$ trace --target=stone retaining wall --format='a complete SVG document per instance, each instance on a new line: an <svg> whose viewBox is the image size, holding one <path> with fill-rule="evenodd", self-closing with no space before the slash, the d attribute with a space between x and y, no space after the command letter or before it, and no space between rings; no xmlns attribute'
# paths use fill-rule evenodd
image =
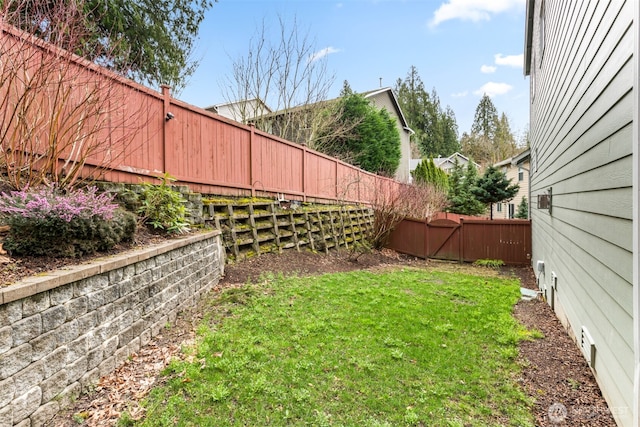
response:
<svg viewBox="0 0 640 427"><path fill-rule="evenodd" d="M45 275L30 278L0 290L0 427L9 426L35 427L45 424L70 399L124 362L128 356L145 345L167 324L174 321L179 312L195 304L202 295L218 282L224 268L224 251L219 230L171 241L142 250L111 257Z"/></svg>

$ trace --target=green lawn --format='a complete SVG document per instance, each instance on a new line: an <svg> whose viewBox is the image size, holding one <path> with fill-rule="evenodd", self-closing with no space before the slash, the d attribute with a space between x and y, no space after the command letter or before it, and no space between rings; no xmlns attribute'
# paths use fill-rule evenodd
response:
<svg viewBox="0 0 640 427"><path fill-rule="evenodd" d="M267 277L259 283L226 291L211 303L211 317L199 328L200 340L196 348L186 349L185 361L174 362L162 373L168 377L164 387L154 389L146 403L147 417L139 424L146 426L383 426L486 426L491 425L534 426L529 400L515 382L521 368L516 362L518 341L537 335L523 329L512 317L512 310L519 297L519 281L416 269L404 269L380 273L356 272L309 277Z"/></svg>

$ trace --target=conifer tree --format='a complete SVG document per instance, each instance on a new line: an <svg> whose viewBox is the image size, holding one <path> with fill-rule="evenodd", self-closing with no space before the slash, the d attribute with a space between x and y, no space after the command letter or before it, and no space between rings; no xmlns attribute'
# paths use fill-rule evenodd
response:
<svg viewBox="0 0 640 427"><path fill-rule="evenodd" d="M64 25L60 25L61 17L76 15L83 18L83 44L73 46L60 46L123 75L143 83L158 86L162 84L171 85L175 90L185 87L187 77L195 71L198 62L193 56L193 50L205 12L218 0L165 0L160 2L151 0L77 0L72 2L64 0L7 0L0 3L2 20L47 41L57 38L65 38L68 30Z"/></svg>
<svg viewBox="0 0 640 427"><path fill-rule="evenodd" d="M482 177L478 181L476 186L472 189L472 193L475 195L476 199L485 204L489 204L490 214L492 220L492 208L493 204L507 200L511 200L517 193L520 187L516 184L512 184L506 177L504 173L493 166L489 166L485 171Z"/></svg>
<svg viewBox="0 0 640 427"><path fill-rule="evenodd" d="M526 196L523 196L520 203L519 203L517 212L515 216L515 218L522 219L528 219L528 202Z"/></svg>
<svg viewBox="0 0 640 427"><path fill-rule="evenodd" d="M394 120L385 109L378 109L369 102L363 95L352 92L346 82L343 91L343 97L339 100L342 113L341 121L356 123L352 133L336 137L332 146L334 151L324 151L330 155L340 157L365 170L387 176L393 176L399 165L401 155L400 146L400 136Z"/></svg>
<svg viewBox="0 0 640 427"><path fill-rule="evenodd" d="M471 160L465 168L456 161L453 169L449 177L449 186L448 199L449 203L448 212L457 213L463 215L479 215L484 213L486 208L484 204L477 200L472 191L476 184L477 176L477 169Z"/></svg>
<svg viewBox="0 0 640 427"><path fill-rule="evenodd" d="M446 191L448 188L448 177L446 172L436 166L432 159L423 159L418 165L415 170L411 173L415 183L418 185L430 184L439 189Z"/></svg>
<svg viewBox="0 0 640 427"><path fill-rule="evenodd" d="M430 93L426 90L415 66L411 67L404 80L398 79L395 86L394 91L409 126L415 133L412 139L418 147L422 155L430 157L441 155L445 157L461 149L458 140L458 127L454 112L449 106L444 109L434 88Z"/></svg>

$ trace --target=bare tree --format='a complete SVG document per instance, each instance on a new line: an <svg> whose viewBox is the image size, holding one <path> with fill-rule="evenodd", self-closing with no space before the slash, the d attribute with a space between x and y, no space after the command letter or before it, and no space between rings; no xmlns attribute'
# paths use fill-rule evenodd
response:
<svg viewBox="0 0 640 427"><path fill-rule="evenodd" d="M393 181L377 180L373 199L371 206L374 212L374 223L369 240L372 247L378 249L382 248L387 244L392 232L403 219L412 218L429 220L434 214L443 210L447 203L447 196L445 191L430 184L416 185L404 184L398 185Z"/></svg>
<svg viewBox="0 0 640 427"><path fill-rule="evenodd" d="M295 142L304 143L320 152L333 139L333 135L351 132L356 124L346 124L340 120L340 104L334 101L326 101L328 93L334 81L334 77L327 69L327 49L318 50L308 32L301 31L295 18L290 24L282 16L278 16L277 32L272 38L265 19L250 41L248 53L233 60L233 73L225 78L221 85L225 100L229 104L236 119L244 123L254 123L258 129Z"/></svg>
<svg viewBox="0 0 640 427"><path fill-rule="evenodd" d="M87 23L83 16L81 1L12 0L3 2L0 12L0 160L6 182L15 189L54 183L61 188L73 186L82 180L95 178L101 171L113 164L122 153L124 147L145 124L142 106L132 107L123 100L123 83L114 75L105 75L100 66L75 56L73 52L87 40ZM35 14L26 17L14 11L24 9L23 2L27 2L33 10L47 7L48 15L57 17L40 22L33 21ZM17 29L14 25L39 31L47 30L47 37L41 38ZM30 19L29 24L18 25L22 19ZM109 51L104 51L102 57L109 58Z"/></svg>

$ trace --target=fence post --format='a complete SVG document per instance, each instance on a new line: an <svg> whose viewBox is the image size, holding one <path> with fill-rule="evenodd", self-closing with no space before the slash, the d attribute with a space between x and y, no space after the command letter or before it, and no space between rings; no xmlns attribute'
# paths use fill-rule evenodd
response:
<svg viewBox="0 0 640 427"><path fill-rule="evenodd" d="M168 134L167 129L168 120L167 119L170 107L170 86L165 84L161 84L161 89L163 97L163 113L162 148L162 157L163 173L167 173L167 134Z"/></svg>
<svg viewBox="0 0 640 427"><path fill-rule="evenodd" d="M465 258L464 255L464 218L460 217L460 223L459 244L459 263L463 263Z"/></svg>
<svg viewBox="0 0 640 427"><path fill-rule="evenodd" d="M428 259L429 257L429 219L427 216L424 220L425 227L424 228L424 238L423 249L424 259Z"/></svg>
<svg viewBox="0 0 640 427"><path fill-rule="evenodd" d="M335 178L334 193L334 197L337 201L339 197L338 180L338 172L339 162L336 158L334 162L335 166L335 175L334 180Z"/></svg>
<svg viewBox="0 0 640 427"><path fill-rule="evenodd" d="M303 202L307 202L306 183L306 173L308 166L308 153L307 148L305 143L302 147L303 151L302 168L302 184Z"/></svg>
<svg viewBox="0 0 640 427"><path fill-rule="evenodd" d="M249 160L249 173L251 192L251 196L254 197L256 196L255 188L254 171L254 165L255 149L254 145L255 143L255 125L252 123L249 124L250 129L249 152L250 159Z"/></svg>

